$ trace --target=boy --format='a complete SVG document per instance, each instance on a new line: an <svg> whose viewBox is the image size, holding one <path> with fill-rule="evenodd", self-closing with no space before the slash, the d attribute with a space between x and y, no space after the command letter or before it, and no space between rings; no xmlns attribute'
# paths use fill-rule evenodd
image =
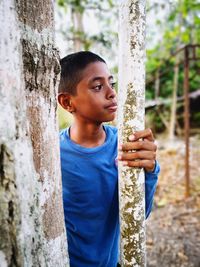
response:
<svg viewBox="0 0 200 267"><path fill-rule="evenodd" d="M113 77L109 72L105 61L97 55L90 52L79 52L69 55L61 60L61 79L59 87L58 101L64 109L73 114L74 122L71 127L62 131L60 135L61 163L63 190L63 197L65 222L68 240L68 248L71 267L116 267L118 258L119 223L118 212L118 187L117 180L118 176L116 163L117 151L117 131L115 127L104 125L101 123L111 121L115 118L117 107L116 92L115 94ZM150 130L145 130L134 133L130 138L130 142L122 145L118 160L122 160L125 165L132 167L141 167L145 168L146 210L146 218L150 213L157 180L157 175L159 171L159 167L155 162L156 147L153 136ZM128 150L138 150L134 153Z"/></svg>

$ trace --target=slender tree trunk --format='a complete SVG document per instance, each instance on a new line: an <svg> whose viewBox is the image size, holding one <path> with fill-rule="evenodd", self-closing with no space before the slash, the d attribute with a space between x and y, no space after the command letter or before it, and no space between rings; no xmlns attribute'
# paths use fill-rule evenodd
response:
<svg viewBox="0 0 200 267"><path fill-rule="evenodd" d="M176 116L177 97L178 84L179 70L179 66L178 64L179 58L178 54L176 57L174 69L174 78L173 87L172 100L171 115L169 129L169 138L170 140L174 140L175 134Z"/></svg>
<svg viewBox="0 0 200 267"><path fill-rule="evenodd" d="M118 117L119 139L119 143L128 142L128 136L135 130L140 130L144 129L145 79L145 4L145 0L127 0L125 1L121 1L120 9L119 42L119 112ZM144 173L142 169L135 168L123 167L120 164L119 169L119 190L120 222L121 242L120 240L121 262L122 266L126 267L141 266L145 266L145 217L144 184Z"/></svg>
<svg viewBox="0 0 200 267"><path fill-rule="evenodd" d="M59 71L58 54L54 46L53 2L49 0L38 1L22 0L2 0L0 4L0 23L1 27L0 50L0 119L0 229L0 267L13 266L21 267L42 266L69 266L67 257L62 200L59 157L58 132L56 117L56 91Z"/></svg>
<svg viewBox="0 0 200 267"><path fill-rule="evenodd" d="M169 138L170 140L174 140L175 134L176 122L176 118L177 100L178 83L179 75L179 61L180 57L179 53L177 53L175 58L174 75L173 85L172 100L171 114L169 126ZM181 45L181 41L180 39L181 31L180 31L178 36L177 37L176 46L178 50ZM183 20L183 16L181 12L178 16L178 22L181 27L184 23ZM183 5L182 4L182 0L179 0L178 3L179 6Z"/></svg>
<svg viewBox="0 0 200 267"><path fill-rule="evenodd" d="M184 50L184 128L185 148L185 196L187 199L190 195L190 141L190 108L189 89L189 49L187 45Z"/></svg>
<svg viewBox="0 0 200 267"><path fill-rule="evenodd" d="M83 20L83 13L80 12L80 11L72 9L72 18L74 29L74 43L73 41L74 48L74 52L76 52L80 51L83 47L83 42L81 40L81 33L84 33Z"/></svg>
<svg viewBox="0 0 200 267"><path fill-rule="evenodd" d="M161 70L157 69L156 73L155 77L156 75L155 80L155 98L157 101L160 93L160 75L159 77L160 73L160 71Z"/></svg>

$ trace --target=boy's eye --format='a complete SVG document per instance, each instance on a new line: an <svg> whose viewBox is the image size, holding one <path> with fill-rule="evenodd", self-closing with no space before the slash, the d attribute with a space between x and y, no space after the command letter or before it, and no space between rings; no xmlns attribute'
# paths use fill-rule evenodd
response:
<svg viewBox="0 0 200 267"><path fill-rule="evenodd" d="M116 82L111 82L110 84L113 89L115 89Z"/></svg>
<svg viewBox="0 0 200 267"><path fill-rule="evenodd" d="M100 85L97 85L91 88L94 90L97 91L101 91L102 90L104 85L102 84L98 84ZM110 82L110 85L112 89L115 89L116 82Z"/></svg>
<svg viewBox="0 0 200 267"><path fill-rule="evenodd" d="M99 91L104 87L102 86L104 85L100 84L95 86L91 89L94 89L95 91Z"/></svg>

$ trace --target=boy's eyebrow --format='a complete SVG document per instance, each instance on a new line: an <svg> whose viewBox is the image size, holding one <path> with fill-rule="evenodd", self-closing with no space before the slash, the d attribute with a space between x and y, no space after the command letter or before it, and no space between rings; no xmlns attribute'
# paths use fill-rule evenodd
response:
<svg viewBox="0 0 200 267"><path fill-rule="evenodd" d="M104 77L99 76L95 77L90 80L89 79L89 83L91 83L98 80L102 80L106 78ZM114 78L111 74L108 78L108 80L114 79Z"/></svg>

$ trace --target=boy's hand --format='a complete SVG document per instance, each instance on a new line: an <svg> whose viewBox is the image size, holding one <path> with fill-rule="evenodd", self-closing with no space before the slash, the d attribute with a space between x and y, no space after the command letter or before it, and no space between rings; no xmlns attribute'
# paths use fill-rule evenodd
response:
<svg viewBox="0 0 200 267"><path fill-rule="evenodd" d="M125 143L119 146L119 149L118 160L123 161L123 165L125 166L134 167L143 167L147 172L151 172L154 170L155 166L156 153L157 147L155 143L153 142L155 141L151 129L144 129L146 130L134 132L129 138L130 142Z"/></svg>

